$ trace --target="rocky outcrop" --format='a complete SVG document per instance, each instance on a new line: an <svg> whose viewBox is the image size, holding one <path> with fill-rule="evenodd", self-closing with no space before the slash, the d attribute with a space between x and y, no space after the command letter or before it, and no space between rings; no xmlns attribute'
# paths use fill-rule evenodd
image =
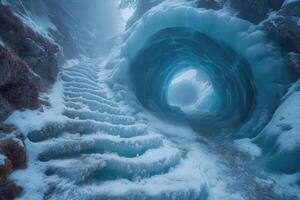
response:
<svg viewBox="0 0 300 200"><path fill-rule="evenodd" d="M262 23L263 27L278 44L287 52L289 52L300 53L300 27L298 23L299 22L300 10L300 1L296 1L288 4L284 6L283 7L277 14L269 18L265 21Z"/></svg>
<svg viewBox="0 0 300 200"><path fill-rule="evenodd" d="M19 18L15 16L9 7L0 4L0 200L11 200L21 194L22 188L18 186L8 178L9 174L15 170L26 167L26 152L24 144L24 139L21 133L16 130L16 127L7 125L1 127L1 121L5 120L14 110L30 109L34 109L38 108L40 104L39 97L39 93L43 87L45 89L55 81L58 70L58 64L57 55L59 50L57 45L53 44L48 40L24 25Z"/></svg>
<svg viewBox="0 0 300 200"><path fill-rule="evenodd" d="M0 95L0 121L5 120L11 113L13 109L12 108L10 104L7 99L6 99Z"/></svg>
<svg viewBox="0 0 300 200"><path fill-rule="evenodd" d="M283 2L283 0L233 0L229 0L229 4L232 8L236 10L237 14L237 16L241 18L249 21L255 24L257 24L264 20L267 16L270 10L276 10L280 9Z"/></svg>
<svg viewBox="0 0 300 200"><path fill-rule="evenodd" d="M24 168L26 165L26 155L24 143L24 138L22 134L18 132L15 126L11 125L4 125L0 127L0 199L7 200L13 199L18 196L22 192L22 188L16 185L14 182L10 181L8 177L10 173L17 169Z"/></svg>
<svg viewBox="0 0 300 200"><path fill-rule="evenodd" d="M1 186L0 191L0 200L10 200L14 199L19 196L22 192L23 191L21 187L17 185L13 182L11 181L9 181L7 182Z"/></svg>
<svg viewBox="0 0 300 200"><path fill-rule="evenodd" d="M40 81L39 77L34 74L26 63L16 56L10 51L0 46L0 120L4 120L13 110L22 109L28 108L33 109L37 108L39 104L38 98L40 87Z"/></svg>
<svg viewBox="0 0 300 200"><path fill-rule="evenodd" d="M0 5L0 36L2 39L4 44L15 54L25 62L26 62L33 71L41 77L42 82L46 85L55 81L58 70L58 58L57 58L59 50L58 46L52 43L48 40L24 25L19 18L15 16L8 6Z"/></svg>
<svg viewBox="0 0 300 200"><path fill-rule="evenodd" d="M196 7L200 8L211 9L218 10L222 8L223 8L223 3L219 1L215 0L199 0L195 2L196 6Z"/></svg>
<svg viewBox="0 0 300 200"><path fill-rule="evenodd" d="M114 32L118 31L118 27L116 25L120 23L120 19L121 17L116 5L117 1L103 0L89 0L88 3L84 0L22 0L18 1L14 0L5 0L11 9L20 16L22 20L26 21L28 19L33 20L42 32L56 42L60 47L66 58L70 59L77 58L82 54L91 57L97 57L100 53L107 49L107 38L110 38Z"/></svg>
<svg viewBox="0 0 300 200"><path fill-rule="evenodd" d="M26 166L26 155L24 141L24 137L17 129L14 125L2 125L0 128L0 154L4 155L10 160L12 167L13 170L23 168Z"/></svg>
<svg viewBox="0 0 300 200"><path fill-rule="evenodd" d="M46 38L35 32L24 24L11 10L11 8L0 4L0 37L1 41L0 46L0 121L5 120L14 110L27 109L36 109L39 105L39 101L38 97L41 90L45 90L55 82L58 71L58 63L59 47L51 42Z"/></svg>
<svg viewBox="0 0 300 200"><path fill-rule="evenodd" d="M274 14L265 20L261 23L263 29L269 34L273 41L275 41L286 53L286 57L288 65L294 70L300 78L300 26L299 22L300 12L300 1L295 1L286 4L275 14Z"/></svg>
<svg viewBox="0 0 300 200"><path fill-rule="evenodd" d="M295 53L291 52L287 54L286 57L288 64L289 67L296 73L299 78L300 76L300 54Z"/></svg>

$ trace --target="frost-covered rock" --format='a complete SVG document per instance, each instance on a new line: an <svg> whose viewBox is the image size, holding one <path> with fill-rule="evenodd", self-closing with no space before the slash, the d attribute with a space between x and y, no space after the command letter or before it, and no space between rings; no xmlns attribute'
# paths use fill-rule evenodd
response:
<svg viewBox="0 0 300 200"><path fill-rule="evenodd" d="M296 53L291 53L293 52L287 54L287 60L289 67L291 67L297 74L299 78L300 76L300 55Z"/></svg>
<svg viewBox="0 0 300 200"><path fill-rule="evenodd" d="M1 121L6 119L11 113L13 109L11 108L10 104L5 98L0 95L0 119Z"/></svg>
<svg viewBox="0 0 300 200"><path fill-rule="evenodd" d="M32 70L40 76L45 84L54 82L58 71L58 64L57 55L59 50L57 45L53 44L47 39L25 25L12 11L10 7L4 6L0 4L0 36L2 39L4 44L11 49L22 59L29 65Z"/></svg>
<svg viewBox="0 0 300 200"><path fill-rule="evenodd" d="M9 181L5 183L6 184L1 185L0 190L0 199L6 200L10 200L14 199L20 195L22 191L22 188L14 183L15 182Z"/></svg>
<svg viewBox="0 0 300 200"><path fill-rule="evenodd" d="M300 1L298 0L289 0L291 1L286 1L286 2L282 8L279 12L280 15L289 16L300 17Z"/></svg>
<svg viewBox="0 0 300 200"><path fill-rule="evenodd" d="M285 3L282 7L278 12L271 15L262 23L263 28L271 37L275 41L287 52L291 52L300 53L300 28L299 24L300 8L300 1L290 1L289 3Z"/></svg>
<svg viewBox="0 0 300 200"><path fill-rule="evenodd" d="M26 154L24 145L23 141L24 139L21 133L18 132L14 126L10 125L1 125L0 128L0 199L13 199L18 196L22 192L22 188L18 186L12 181L9 180L8 177L12 171L24 167L26 164Z"/></svg>
<svg viewBox="0 0 300 200"><path fill-rule="evenodd" d="M22 21L25 24L33 30L55 42L61 47L65 57L70 58L78 57L81 54L83 54L94 57L98 56L99 52L105 50L107 46L106 43L109 43L108 38L113 37L112 33L117 31L118 27L117 23L120 23L120 19L121 17L117 11L117 1L105 0L91 0L87 2L84 0L28 0L24 1L6 0L7 3L13 11Z"/></svg>
<svg viewBox="0 0 300 200"><path fill-rule="evenodd" d="M242 0L230 0L230 6L235 9L236 9L237 13L237 16L241 18L249 21L253 23L257 24L266 18L270 8L269 1L267 0L246 0L248 1Z"/></svg>
<svg viewBox="0 0 300 200"><path fill-rule="evenodd" d="M21 133L16 130L14 126L4 125L0 128L0 153L6 156L10 161L13 169L17 169L22 168L26 166L26 155L24 143L23 141L24 139Z"/></svg>
<svg viewBox="0 0 300 200"><path fill-rule="evenodd" d="M0 154L0 185L1 185L7 181L8 175L9 174L11 173L13 169L12 170L12 165L10 160L8 159L7 158L7 157L2 154Z"/></svg>
<svg viewBox="0 0 300 200"><path fill-rule="evenodd" d="M0 117L3 121L10 113L12 111L16 109L20 109L29 108L33 109L38 107L39 103L38 98L40 87L40 81L38 77L33 73L26 63L17 57L11 52L0 46L0 83L1 107L0 105L1 110Z"/></svg>
<svg viewBox="0 0 300 200"><path fill-rule="evenodd" d="M223 2L216 0L198 0L194 3L196 3L196 7L209 9L213 9L217 10L222 8L223 6Z"/></svg>
<svg viewBox="0 0 300 200"><path fill-rule="evenodd" d="M286 52L291 52L300 53L300 27L298 24L298 18L286 16L277 15L275 16L270 18L263 23L263 27L266 32L268 32L272 39L278 43Z"/></svg>

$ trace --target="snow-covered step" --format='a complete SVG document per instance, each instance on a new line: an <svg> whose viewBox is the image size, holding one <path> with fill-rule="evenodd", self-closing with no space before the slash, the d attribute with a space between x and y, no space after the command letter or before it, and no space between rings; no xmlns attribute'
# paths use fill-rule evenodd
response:
<svg viewBox="0 0 300 200"><path fill-rule="evenodd" d="M118 114L122 115L125 114L124 112L120 110L121 109L110 105L105 104L101 104L100 102L93 100L86 99L81 97L65 97L65 100L70 102L81 103L88 106L91 110L96 111L98 111L102 113Z"/></svg>
<svg viewBox="0 0 300 200"><path fill-rule="evenodd" d="M62 71L65 72L76 72L82 74L83 74L88 77L91 77L95 78L96 81L98 77L97 75L97 72L96 72L92 70L83 69L78 67L79 68L74 67L72 68L67 68Z"/></svg>
<svg viewBox="0 0 300 200"><path fill-rule="evenodd" d="M54 139L40 144L39 145L43 147L44 150L38 156L39 160L43 161L47 161L53 159L67 158L77 156L83 153L115 153L120 156L129 157L133 157L141 155L150 149L160 148L163 144L163 137L159 135L155 134L146 135L129 138L121 138L117 136L105 135L92 135L83 137L65 138Z"/></svg>
<svg viewBox="0 0 300 200"><path fill-rule="evenodd" d="M127 180L121 180L116 183L108 182L99 186L95 184L88 186L74 186L66 191L67 190L52 191L51 196L48 200L68 200L74 198L82 200L205 200L209 199L207 189L203 183L198 183L199 187L194 186L192 187L187 183L183 183L179 180L167 180L158 180L162 182L155 182L145 183L145 181L135 182L131 182Z"/></svg>
<svg viewBox="0 0 300 200"><path fill-rule="evenodd" d="M119 156L128 157L133 157L138 156L144 154L147 150L151 149L155 149L161 147L163 144L163 138L161 135L155 134L147 134L149 135L144 135L128 138L122 138L118 136L108 135L98 135L98 136L94 138L95 144L94 149L92 149L92 152L104 152L102 153L110 152L118 154Z"/></svg>
<svg viewBox="0 0 300 200"><path fill-rule="evenodd" d="M70 71L63 70L65 71L61 72L61 74L65 74L69 76L76 77L80 77L89 79L93 81L97 82L97 76L90 73L87 73L83 71L82 72L78 71L74 71L68 70Z"/></svg>
<svg viewBox="0 0 300 200"><path fill-rule="evenodd" d="M94 86L94 84L98 84L98 83L97 79L95 79L91 77L87 76L83 74L81 74L74 72L61 72L60 75L61 78L66 81L83 80L81 81L87 82L85 81L92 82Z"/></svg>
<svg viewBox="0 0 300 200"><path fill-rule="evenodd" d="M57 175L60 177L65 178L72 182L79 183L83 182L92 175L96 171L103 169L105 166L105 161L100 157L102 156L94 155L89 155L87 156L82 156L74 159L60 160L51 160L47 169L45 173L49 176L53 175Z"/></svg>
<svg viewBox="0 0 300 200"><path fill-rule="evenodd" d="M48 141L39 143L39 147L40 146L44 149L40 154L39 152L38 159L41 161L48 161L52 159L59 159L75 157L79 155L83 152L86 151L90 151L95 148L95 141L93 140L79 138L75 139L67 138L60 138L56 139L51 140L53 141Z"/></svg>
<svg viewBox="0 0 300 200"><path fill-rule="evenodd" d="M64 133L71 133L90 134L100 132L113 135L118 135L125 138L148 134L147 133L147 126L142 124L130 125L118 125L106 123L98 122L87 120L84 121L80 120L69 120L63 123L52 122L54 123L49 123L44 127L40 130L36 130L28 133L28 138L33 142L37 142L61 136Z"/></svg>
<svg viewBox="0 0 300 200"><path fill-rule="evenodd" d="M70 102L65 102L64 104L67 109L81 110L88 109L88 106L80 103Z"/></svg>
<svg viewBox="0 0 300 200"><path fill-rule="evenodd" d="M106 99L101 97L102 96L98 96L92 93L86 92L76 92L68 91L64 91L64 94L65 96L73 98L80 97L91 100L96 101L100 103L106 104L113 107L117 107L119 106L115 103Z"/></svg>
<svg viewBox="0 0 300 200"><path fill-rule="evenodd" d="M80 110L69 109L65 109L64 114L66 116L73 119L90 120L88 119L103 122L109 122L113 124L120 124L127 125L131 125L135 123L135 118L128 116L115 115L104 113L105 114L101 113L92 111Z"/></svg>
<svg viewBox="0 0 300 200"><path fill-rule="evenodd" d="M112 179L123 178L132 180L138 178L142 178L149 177L160 174L167 173L170 168L174 167L179 163L181 158L181 154L179 150L175 148L169 147L162 147L157 149L151 149L146 152L140 156L135 157L131 158L126 157L122 157L116 154L103 154L103 158L106 164L105 168L97 173L94 178L98 180L108 180Z"/></svg>
<svg viewBox="0 0 300 200"><path fill-rule="evenodd" d="M97 199L118 200L131 200L135 199L150 200L208 200L208 193L207 182L203 175L197 171L194 165L194 158L183 158L180 163L171 169L166 173L160 174L146 178L130 180L128 179L120 179L101 181L79 186L74 185L64 190L58 189L52 192L49 198L55 200L59 197L60 200L65 200L75 198L87 200Z"/></svg>
<svg viewBox="0 0 300 200"><path fill-rule="evenodd" d="M69 70L78 70L93 73L91 74L96 74L100 71L99 70L98 66L94 66L90 65L86 64L88 65L76 65L72 67L66 68Z"/></svg>
<svg viewBox="0 0 300 200"><path fill-rule="evenodd" d="M94 69L88 69L80 67L73 67L69 68L66 68L62 71L65 72L75 72L83 74L90 76L91 76L97 79L98 78L97 73L98 75L98 71Z"/></svg>
<svg viewBox="0 0 300 200"><path fill-rule="evenodd" d="M73 82L71 81L78 82L88 84L88 85L96 87L98 86L97 83L98 82L95 82L89 79L81 77L74 77L64 74L60 74L60 77L63 81L68 82Z"/></svg>
<svg viewBox="0 0 300 200"><path fill-rule="evenodd" d="M111 99L107 98L106 94L105 94L99 90L102 90L99 88L96 89L82 88L75 87L75 85L73 86L67 86L65 83L64 91L68 92L79 93L85 93L83 92L93 94L100 97L104 99L110 100Z"/></svg>
<svg viewBox="0 0 300 200"><path fill-rule="evenodd" d="M68 90L70 88L68 87L83 89L83 90L87 89L97 91L99 92L100 91L98 87L98 86L88 84L83 82L69 81L70 82L65 82L63 83L64 87L64 88Z"/></svg>

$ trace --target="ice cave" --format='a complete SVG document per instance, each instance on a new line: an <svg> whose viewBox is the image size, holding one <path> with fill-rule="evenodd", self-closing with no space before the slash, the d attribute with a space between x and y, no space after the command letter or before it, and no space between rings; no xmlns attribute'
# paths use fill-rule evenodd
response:
<svg viewBox="0 0 300 200"><path fill-rule="evenodd" d="M0 0L0 200L226 200L300 200L300 0L81 0Z"/></svg>

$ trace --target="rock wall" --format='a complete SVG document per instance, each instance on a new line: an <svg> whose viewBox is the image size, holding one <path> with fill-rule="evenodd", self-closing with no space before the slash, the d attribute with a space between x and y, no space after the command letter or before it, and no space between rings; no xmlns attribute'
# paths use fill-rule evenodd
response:
<svg viewBox="0 0 300 200"><path fill-rule="evenodd" d="M286 58L289 65L298 75L300 78L300 23L299 25L300 17L300 1L292 1L286 3L282 0L217 0L195 0L195 6L200 8L213 9L218 10L223 8L231 11L233 15L248 21L254 24L256 24L267 33L274 42L278 44L286 54Z"/></svg>
<svg viewBox="0 0 300 200"><path fill-rule="evenodd" d="M0 36L6 48L10 49L13 53L23 60L34 72L40 76L45 85L48 84L54 83L58 70L58 60L57 58L59 50L58 46L52 43L47 39L25 25L22 22L12 11L9 6L0 5Z"/></svg>
<svg viewBox="0 0 300 200"><path fill-rule="evenodd" d="M34 23L34 28L38 27L42 33L46 35L53 40L59 45L66 58L76 58L82 54L83 54L89 57L97 57L99 53L106 50L107 37L112 37L111 33L115 32L119 28L115 25L121 21L117 7L117 1L105 0L89 0L87 4L85 0L24 0L20 1L10 0L6 0L7 3L15 13L19 15L23 21L27 22L30 26Z"/></svg>
<svg viewBox="0 0 300 200"><path fill-rule="evenodd" d="M52 43L47 39L23 24L21 20L16 16L14 14L8 6L0 5L0 37L1 41L0 46L0 121L5 120L13 110L28 109L36 109L39 105L39 92L48 88L51 84L55 82L58 71L58 60L57 56L59 52L58 46Z"/></svg>
<svg viewBox="0 0 300 200"><path fill-rule="evenodd" d="M58 58L59 50L58 46L25 25L12 11L10 7L2 5L0 1L0 199L7 200L13 199L22 192L22 188L18 186L12 181L8 179L9 174L15 170L26 167L26 153L22 135L14 126L2 125L2 123L14 110L32 109L36 109L40 106L39 93L48 88L55 82L58 71Z"/></svg>
<svg viewBox="0 0 300 200"><path fill-rule="evenodd" d="M38 98L40 87L40 78L33 73L27 63L22 60L12 53L11 51L0 46L0 120L4 120L14 110L24 109L27 108L34 109L38 107L39 103Z"/></svg>
<svg viewBox="0 0 300 200"><path fill-rule="evenodd" d="M14 170L19 169L26 167L26 154L24 142L24 138L21 133L17 131L16 127L9 125L0 126L0 200L9 200L14 198L21 194L22 188L18 186L12 181L8 179L9 174L13 172Z"/></svg>

